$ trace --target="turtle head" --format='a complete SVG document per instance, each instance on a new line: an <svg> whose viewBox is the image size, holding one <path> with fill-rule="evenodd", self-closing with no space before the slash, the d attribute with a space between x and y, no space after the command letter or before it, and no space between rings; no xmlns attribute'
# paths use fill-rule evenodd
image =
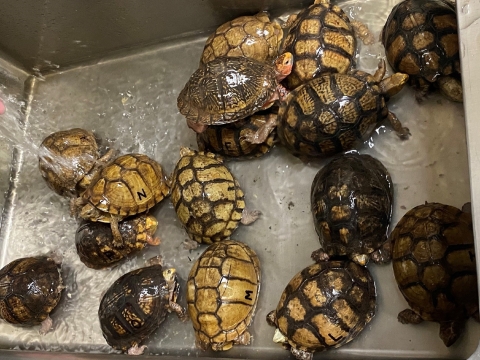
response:
<svg viewBox="0 0 480 360"><path fill-rule="evenodd" d="M291 73L293 65L294 60L293 58L293 54L289 52L285 52L276 59L274 64L276 75L277 81L279 82L281 81Z"/></svg>
<svg viewBox="0 0 480 360"><path fill-rule="evenodd" d="M176 270L173 268L169 268L163 271L163 276L167 283L171 283L176 282Z"/></svg>
<svg viewBox="0 0 480 360"><path fill-rule="evenodd" d="M97 221L101 215L99 210L91 204L89 203L82 207L80 214L80 217L86 220L88 220Z"/></svg>
<svg viewBox="0 0 480 360"><path fill-rule="evenodd" d="M389 77L384 79L380 81L379 86L382 94L387 96L388 98L395 95L403 89L409 78L408 74L400 73L395 73Z"/></svg>

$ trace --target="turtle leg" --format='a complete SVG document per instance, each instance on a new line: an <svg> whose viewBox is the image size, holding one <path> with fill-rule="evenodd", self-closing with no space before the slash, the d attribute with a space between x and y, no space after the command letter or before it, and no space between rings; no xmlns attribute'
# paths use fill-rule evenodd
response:
<svg viewBox="0 0 480 360"><path fill-rule="evenodd" d="M312 260L313 260L318 263L319 262L329 261L329 255L321 249L315 250L317 251L312 252L311 256Z"/></svg>
<svg viewBox="0 0 480 360"><path fill-rule="evenodd" d="M442 76L437 79L436 84L443 95L448 99L455 102L463 102L463 90L461 81L455 77L451 76Z"/></svg>
<svg viewBox="0 0 480 360"><path fill-rule="evenodd" d="M293 14L289 16L287 20L282 27L287 29L291 27L297 18L297 15L295 14Z"/></svg>
<svg viewBox="0 0 480 360"><path fill-rule="evenodd" d="M127 354L130 355L142 355L147 347L146 345L143 345L139 347L136 343L135 345L131 347L127 350Z"/></svg>
<svg viewBox="0 0 480 360"><path fill-rule="evenodd" d="M269 114L266 121L257 131L249 130L245 133L244 137L245 141L246 141L252 144L260 144L264 143L270 134L277 125L277 114Z"/></svg>
<svg viewBox="0 0 480 360"><path fill-rule="evenodd" d="M196 241L191 239L186 239L185 241L184 239L183 245L184 249L189 250L193 250L199 247L200 244Z"/></svg>
<svg viewBox="0 0 480 360"><path fill-rule="evenodd" d="M402 323L403 324L418 324L424 321L423 320L417 313L410 309L405 309L399 313L397 317L398 321Z"/></svg>
<svg viewBox="0 0 480 360"><path fill-rule="evenodd" d="M292 356L293 354L295 358L299 360L313 360L313 353L291 347L290 352L291 350Z"/></svg>
<svg viewBox="0 0 480 360"><path fill-rule="evenodd" d="M188 318L188 316L184 308L176 302L170 301L169 303L169 307L171 311L175 312L181 321L186 321Z"/></svg>
<svg viewBox="0 0 480 360"><path fill-rule="evenodd" d="M387 117L387 118L394 130L397 134L402 140L409 139L407 138L411 135L409 130L407 127L403 127L401 123L395 114L389 111Z"/></svg>
<svg viewBox="0 0 480 360"><path fill-rule="evenodd" d="M146 238L147 245L148 244L154 246L160 245L161 243L161 239L159 237L155 237L151 235L147 235Z"/></svg>
<svg viewBox="0 0 480 360"><path fill-rule="evenodd" d="M416 80L412 80L412 84L415 88L415 97L417 102L420 103L426 98L428 93L429 93L431 86L431 84L425 80L421 78Z"/></svg>
<svg viewBox="0 0 480 360"><path fill-rule="evenodd" d="M121 234L119 230L118 223L119 219L117 216L113 215L111 217L111 229L113 237L113 244L115 247L119 247L123 246L123 239Z"/></svg>
<svg viewBox="0 0 480 360"><path fill-rule="evenodd" d="M388 263L391 259L391 241L388 240L382 244L382 246L370 255L371 258L374 263L378 263L383 264Z"/></svg>
<svg viewBox="0 0 480 360"><path fill-rule="evenodd" d="M364 45L370 45L374 43L375 39L373 34L369 29L367 25L362 22L358 21L351 21L351 25L352 25L356 36L361 39Z"/></svg>
<svg viewBox="0 0 480 360"><path fill-rule="evenodd" d="M439 335L447 348L454 344L459 337L462 333L464 329L465 325L465 320L458 320L447 322L440 322L440 330Z"/></svg>
<svg viewBox="0 0 480 360"><path fill-rule="evenodd" d="M44 335L49 332L52 328L53 326L53 322L52 320L48 315L46 319L42 321L41 325L41 329L39 331L40 335Z"/></svg>
<svg viewBox="0 0 480 360"><path fill-rule="evenodd" d="M93 180L97 175L100 170L117 154L117 151L113 149L109 149L105 154L96 161L93 167L89 172L89 173L85 175L77 185L77 189L85 190L89 187Z"/></svg>
<svg viewBox="0 0 480 360"><path fill-rule="evenodd" d="M242 212L241 224L248 225L256 221L261 214L261 212L257 210L249 210L245 208L244 208Z"/></svg>
<svg viewBox="0 0 480 360"><path fill-rule="evenodd" d="M201 133L205 131L207 129L207 125L199 123L196 123L190 120L187 120L187 124L189 128L193 130L197 133Z"/></svg>
<svg viewBox="0 0 480 360"><path fill-rule="evenodd" d="M78 217L78 215L85 202L84 201L84 200L81 196L76 198L72 198L71 197L69 206L70 208L70 216L74 217Z"/></svg>
<svg viewBox="0 0 480 360"><path fill-rule="evenodd" d="M249 345L251 341L251 334L247 331L245 331L245 332L235 339L234 342L235 344L244 345Z"/></svg>

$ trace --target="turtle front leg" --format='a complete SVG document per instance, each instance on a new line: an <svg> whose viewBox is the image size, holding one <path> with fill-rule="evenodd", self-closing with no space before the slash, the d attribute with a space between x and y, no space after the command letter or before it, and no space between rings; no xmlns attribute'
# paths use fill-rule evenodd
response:
<svg viewBox="0 0 480 360"><path fill-rule="evenodd" d="M169 303L169 307L171 311L175 312L180 320L182 321L186 321L188 318L188 316L185 309L182 306L175 302L171 301Z"/></svg>
<svg viewBox="0 0 480 360"><path fill-rule="evenodd" d="M419 324L424 321L423 320L417 313L410 309L405 309L399 313L397 317L398 321L402 323L403 324Z"/></svg>
<svg viewBox="0 0 480 360"><path fill-rule="evenodd" d="M244 137L245 141L246 141L252 144L260 144L264 143L270 134L277 125L277 114L269 114L265 123L256 131L250 130L245 133Z"/></svg>
<svg viewBox="0 0 480 360"><path fill-rule="evenodd" d="M301 360L313 360L313 353L291 347L290 351L294 356L296 359Z"/></svg>
<svg viewBox="0 0 480 360"><path fill-rule="evenodd" d="M403 127L401 123L395 114L389 111L387 118L390 123L392 127L399 137L403 140L407 139L411 135L409 130L407 127Z"/></svg>
<svg viewBox="0 0 480 360"><path fill-rule="evenodd" d="M289 91L283 86L279 84L278 84L276 89L272 95L266 102L262 107L261 110L264 110L269 108L273 105L276 100L283 101L284 101L289 93Z"/></svg>
<svg viewBox="0 0 480 360"><path fill-rule="evenodd" d="M388 263L391 259L391 241L387 241L383 243L381 247L371 254L371 258L374 263L383 264Z"/></svg>
<svg viewBox="0 0 480 360"><path fill-rule="evenodd" d="M123 239L121 234L119 230L118 221L119 223L120 218L112 214L111 219L111 229L113 237L113 246L118 247L122 247L123 245Z"/></svg>
<svg viewBox="0 0 480 360"><path fill-rule="evenodd" d="M53 326L53 322L52 320L48 315L46 319L42 321L41 325L41 329L39 331L40 335L44 335L49 332L52 328Z"/></svg>
<svg viewBox="0 0 480 360"><path fill-rule="evenodd" d="M370 45L374 43L375 39L372 33L369 29L367 25L359 21L351 21L351 25L352 25L356 36L361 39L364 45Z"/></svg>
<svg viewBox="0 0 480 360"><path fill-rule="evenodd" d="M258 219L261 214L261 212L257 210L249 210L245 208L244 208L242 212L241 224L248 225L252 223Z"/></svg>
<svg viewBox="0 0 480 360"><path fill-rule="evenodd" d="M440 322L440 328L439 335L447 348L454 344L459 337L462 333L464 329L465 325L465 319L453 321L447 322Z"/></svg>
<svg viewBox="0 0 480 360"><path fill-rule="evenodd" d="M76 198L72 198L71 197L69 206L70 210L70 216L73 217L77 218L79 214L80 210L83 206L85 202L84 201L84 200L81 196Z"/></svg>
<svg viewBox="0 0 480 360"><path fill-rule="evenodd" d="M201 133L205 131L206 130L208 126L204 124L194 122L190 120L187 120L187 124L189 128L193 130L197 133Z"/></svg>
<svg viewBox="0 0 480 360"><path fill-rule="evenodd" d="M146 345L143 345L139 347L136 343L135 345L128 349L127 352L128 355L142 355L147 347Z"/></svg>
<svg viewBox="0 0 480 360"><path fill-rule="evenodd" d="M321 249L315 250L317 251L312 252L311 256L312 260L313 260L318 263L319 262L329 261L329 255Z"/></svg>
<svg viewBox="0 0 480 360"><path fill-rule="evenodd" d="M436 84L443 95L448 99L455 102L463 102L463 90L461 81L455 77L451 76L442 76L437 79Z"/></svg>
<svg viewBox="0 0 480 360"><path fill-rule="evenodd" d="M234 340L234 344L245 345L249 345L251 341L251 334L247 331L246 331Z"/></svg>

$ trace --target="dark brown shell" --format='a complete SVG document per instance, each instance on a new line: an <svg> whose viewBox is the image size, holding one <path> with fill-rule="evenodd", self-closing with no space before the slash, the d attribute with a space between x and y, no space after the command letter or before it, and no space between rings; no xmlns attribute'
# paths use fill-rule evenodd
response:
<svg viewBox="0 0 480 360"><path fill-rule="evenodd" d="M283 292L276 309L273 314L274 324L287 339L287 346L306 352L321 351L339 347L355 339L375 315L376 293L375 283L367 268L350 261L329 261L310 265L294 276Z"/></svg>
<svg viewBox="0 0 480 360"><path fill-rule="evenodd" d="M59 267L54 260L46 256L37 256L18 259L11 262L0 270L0 317L9 323L27 326L37 325L44 321L57 305L61 298L62 284L63 284Z"/></svg>
<svg viewBox="0 0 480 360"><path fill-rule="evenodd" d="M356 46L356 40L353 28L347 15L336 5L324 3L318 3L310 6L299 13L289 30L282 48L282 53L286 51L293 53L294 61L292 72L286 79L288 89L293 89L311 79L327 72L336 72L344 74L355 66Z"/></svg>
<svg viewBox="0 0 480 360"><path fill-rule="evenodd" d="M368 155L362 155L355 153L349 153L337 157L319 171L315 177L311 189L311 207L316 231L319 236L321 248L331 257L348 255L355 262L358 255L369 255L380 248L387 240L388 229L392 215L393 195L393 183L387 170L380 161Z"/></svg>
<svg viewBox="0 0 480 360"><path fill-rule="evenodd" d="M437 203L428 203L416 207L408 211L397 224L391 235L393 246L392 258L394 274L400 290L410 306L423 320L434 321L438 322L465 319L478 312L478 300L476 268L473 232L471 214L463 212L454 207Z"/></svg>

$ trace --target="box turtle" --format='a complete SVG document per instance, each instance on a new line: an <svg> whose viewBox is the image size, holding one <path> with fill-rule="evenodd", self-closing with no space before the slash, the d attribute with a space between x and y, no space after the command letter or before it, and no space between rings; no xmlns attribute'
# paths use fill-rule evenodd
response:
<svg viewBox="0 0 480 360"><path fill-rule="evenodd" d="M182 321L186 319L186 312L176 301L179 290L179 285L175 269L171 268L165 269L159 264L154 264L152 260L152 265L126 273L114 282L108 289L101 300L98 312L102 333L108 344L114 348L126 352L131 355L138 355L143 353L146 346L140 344L157 329L165 319L168 312L174 311Z"/></svg>
<svg viewBox="0 0 480 360"><path fill-rule="evenodd" d="M201 58L201 63L204 64L218 57L247 57L261 62L268 63L276 58L283 38L283 31L281 27L278 23L270 21L268 13L264 11L252 16L242 16L221 25L207 40Z"/></svg>
<svg viewBox="0 0 480 360"><path fill-rule="evenodd" d="M0 270L0 317L9 323L24 326L32 326L41 324L40 334L45 334L52 326L52 321L49 315L59 303L62 291L64 288L60 270L60 265L58 260L53 256L41 256L21 258L11 262Z"/></svg>
<svg viewBox="0 0 480 360"><path fill-rule="evenodd" d="M95 269L103 269L115 266L122 260L135 253L143 249L147 244L152 245L160 245L160 239L154 236L158 223L155 217L149 215L141 214L119 222L118 226L122 239L122 244L118 247L114 246L112 230L109 224L98 222L83 221L77 229L75 239L76 249L80 259L87 267Z"/></svg>
<svg viewBox="0 0 480 360"><path fill-rule="evenodd" d="M254 315L260 288L260 264L256 253L246 245L240 242L227 240L210 245L193 265L188 278L187 287L187 310L195 331L196 343L199 348L206 350L210 347L216 351L222 351L230 349L234 344L249 345L251 336L247 329L251 322Z"/></svg>
<svg viewBox="0 0 480 360"><path fill-rule="evenodd" d="M417 100L421 100L433 85L438 86L444 95L451 100L462 102L462 89L460 75L460 63L457 20L454 4L447 0L404 0L395 6L389 16L382 31L382 42L385 47L387 58L394 71L398 71L410 75L410 81L417 89Z"/></svg>
<svg viewBox="0 0 480 360"><path fill-rule="evenodd" d="M72 203L72 211L83 219L110 223L114 239L113 246L122 246L122 239L118 227L118 222L126 217L147 211L166 197L170 193L169 184L160 164L145 155L139 154L127 154L117 158L111 163L103 168L92 183L83 194Z"/></svg>
<svg viewBox="0 0 480 360"><path fill-rule="evenodd" d="M108 162L114 154L113 150L109 150L104 156L100 157L97 140L92 132L78 128L55 132L46 137L42 142L39 148L39 169L48 186L57 193L62 196L74 197L77 196L86 189L93 175L98 168Z"/></svg>
<svg viewBox="0 0 480 360"><path fill-rule="evenodd" d="M291 53L286 53L279 56L273 64L263 63L246 57L220 57L200 66L190 78L177 98L177 105L180 113L186 117L188 125L197 132L205 131L206 125L220 125L236 121L245 118L263 108L268 108L277 99L283 99L287 92L279 83L291 72L293 58Z"/></svg>
<svg viewBox="0 0 480 360"><path fill-rule="evenodd" d="M350 261L328 261L314 264L307 267L294 276L281 295L277 308L267 315L267 322L276 328L273 341L281 344L293 354L298 360L312 360L314 352L337 348L355 339L375 315L376 299L376 290L374 281L367 268Z"/></svg>
<svg viewBox="0 0 480 360"><path fill-rule="evenodd" d="M393 248L392 255L393 271L400 290L411 308L399 312L398 319L401 323L417 324L425 320L440 323L440 337L448 348L459 338L470 315L479 321L479 312L476 267L473 232L471 215L454 207L438 203L427 203L415 207L407 212L400 220L391 234Z"/></svg>
<svg viewBox="0 0 480 360"><path fill-rule="evenodd" d="M374 262L386 262L390 260L391 250L390 244L387 240L388 229L391 220L394 195L392 180L387 170L380 161L368 155L361 155L357 153L348 153L337 157L319 171L314 178L311 189L311 207L316 231L319 237L321 248L313 253L312 257L318 261L341 256L347 256L355 262L365 266L371 257Z"/></svg>
<svg viewBox="0 0 480 360"><path fill-rule="evenodd" d="M245 207L244 194L239 184L232 174L217 155L210 153L199 152L183 147L180 152L181 157L173 172L171 200L180 221L185 228L191 240L201 243L209 244L229 238L232 233L238 226L240 222L247 225L256 220L260 214L258 211L248 211Z"/></svg>

